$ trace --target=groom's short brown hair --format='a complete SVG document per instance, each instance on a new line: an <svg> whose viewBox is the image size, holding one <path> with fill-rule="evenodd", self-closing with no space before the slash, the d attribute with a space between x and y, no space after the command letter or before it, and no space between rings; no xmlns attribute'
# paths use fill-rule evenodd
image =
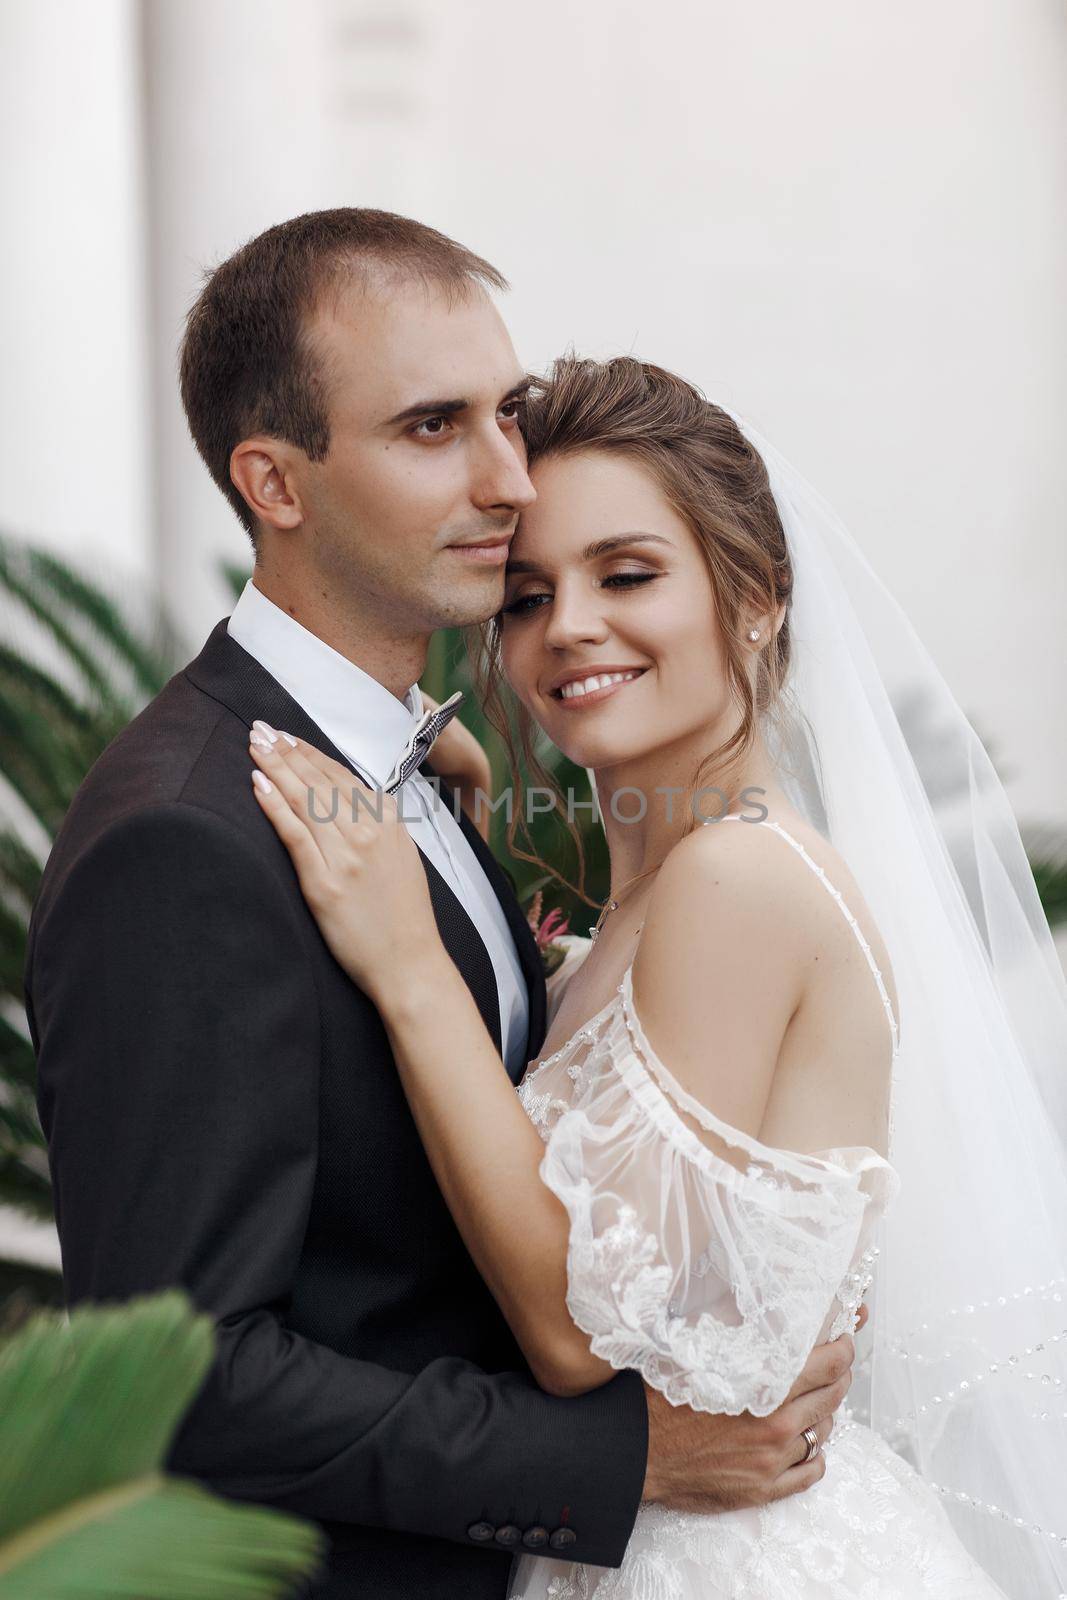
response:
<svg viewBox="0 0 1067 1600"><path fill-rule="evenodd" d="M340 208L304 214L266 230L205 275L204 287L188 313L180 356L181 395L193 440L212 477L255 542L257 522L229 475L230 455L240 440L261 432L299 446L312 461L324 460L330 448L327 382L306 336L307 317L330 286L338 288L374 266L463 293L472 283L506 290L506 279L489 263L441 233L421 223L378 209Z"/></svg>

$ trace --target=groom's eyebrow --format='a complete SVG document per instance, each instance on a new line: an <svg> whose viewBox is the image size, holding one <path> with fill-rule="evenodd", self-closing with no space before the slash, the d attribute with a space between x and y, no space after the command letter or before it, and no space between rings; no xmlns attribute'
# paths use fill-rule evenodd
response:
<svg viewBox="0 0 1067 1600"><path fill-rule="evenodd" d="M580 557L583 561L591 561L610 553L617 548L642 543L654 543L671 547L672 541L663 536L648 532L633 531L607 537L588 544L581 552ZM506 571L508 576L519 573L539 572L541 568L539 563L517 559L508 561Z"/></svg>
<svg viewBox="0 0 1067 1600"><path fill-rule="evenodd" d="M471 408L474 402L469 398L453 397L420 401L406 407L388 420L384 426L390 426L406 421L437 415L452 416ZM535 380L530 376L523 376L498 402L498 406L524 398Z"/></svg>

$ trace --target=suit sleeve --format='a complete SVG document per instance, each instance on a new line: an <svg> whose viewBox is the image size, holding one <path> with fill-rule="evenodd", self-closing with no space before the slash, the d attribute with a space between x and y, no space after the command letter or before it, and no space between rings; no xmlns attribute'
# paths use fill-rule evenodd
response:
<svg viewBox="0 0 1067 1600"><path fill-rule="evenodd" d="M38 1103L49 1146L68 1302L119 1301L177 1284L215 1320L218 1350L211 1371L171 1447L169 1469L203 1479L219 1492L317 1518L469 1542L485 1539L485 1524L568 1526L577 1535L566 1556L600 1565L618 1565L637 1511L646 1463L647 1416L641 1380L632 1372L577 1400L546 1396L525 1373L489 1374L456 1358L441 1358L413 1376L343 1355L292 1332L286 1319L315 1185L319 1110L319 1019L309 940L316 935L268 861L237 826L204 810L175 803L145 809L115 824L74 863L33 928L26 990L38 1063Z"/></svg>

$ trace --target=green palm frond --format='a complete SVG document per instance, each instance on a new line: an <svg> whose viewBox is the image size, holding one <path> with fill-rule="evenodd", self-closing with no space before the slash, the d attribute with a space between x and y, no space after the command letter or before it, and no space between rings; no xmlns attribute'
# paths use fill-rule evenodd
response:
<svg viewBox="0 0 1067 1600"><path fill-rule="evenodd" d="M48 1176L46 1145L37 1114L35 1091L36 1075L33 1051L29 1039L0 1012L0 1194L5 1202L40 1220L50 1220L53 1214L51 1187Z"/></svg>
<svg viewBox="0 0 1067 1600"><path fill-rule="evenodd" d="M0 771L33 814L51 834L58 826L75 788L99 750L104 729L95 708L81 704L49 672L5 646L0 646ZM115 726L112 718L104 726Z"/></svg>
<svg viewBox="0 0 1067 1600"><path fill-rule="evenodd" d="M51 592L43 578L41 553L0 535L0 585L10 597L22 603L28 613L51 634L56 645L74 664L85 683L93 688L102 700L108 698L112 689L91 648L82 643L63 616L59 596Z"/></svg>
<svg viewBox="0 0 1067 1600"><path fill-rule="evenodd" d="M121 708L130 698L146 700L158 692L170 676L181 645L162 611L149 603L147 624L138 628L131 619L134 608L130 600L123 602L70 561L6 535L0 535L0 592L15 600L48 632L89 698ZM128 677L133 689L121 692L119 686Z"/></svg>
<svg viewBox="0 0 1067 1600"><path fill-rule="evenodd" d="M0 892L6 892L28 912L30 908L40 879L41 864L36 854L10 830L0 830Z"/></svg>
<svg viewBox="0 0 1067 1600"><path fill-rule="evenodd" d="M24 1095L12 1092L6 1101L0 1102L0 1149L6 1143L26 1147L40 1140L40 1132L37 1119L33 1111L33 1102Z"/></svg>
<svg viewBox="0 0 1067 1600"><path fill-rule="evenodd" d="M27 1146L14 1151L6 1150L0 1144L0 1191L3 1195L4 1202L31 1218L47 1222L53 1215L52 1189L49 1180L34 1169L26 1158Z"/></svg>
<svg viewBox="0 0 1067 1600"><path fill-rule="evenodd" d="M0 1348L0 1598L8 1600L261 1600L285 1594L319 1564L324 1541L316 1527L272 1510L219 1500L193 1482L166 1477L161 1468L171 1439L210 1366L214 1344L210 1319L194 1314L184 1294L174 1291L123 1306L76 1309L67 1325L54 1315L39 1315Z"/></svg>
<svg viewBox="0 0 1067 1600"><path fill-rule="evenodd" d="M33 1051L29 1039L12 1026L10 1022L0 1012L0 1082L12 1089L33 1093L36 1080Z"/></svg>
<svg viewBox="0 0 1067 1600"><path fill-rule="evenodd" d="M0 777L9 797L23 807L27 817L10 816L0 828L0 994L21 1008L27 922L40 880L43 856L87 771L146 701L163 687L186 655L153 597L128 589L120 599L94 577L58 557L0 533L0 734ZM33 1105L34 1072L31 1046L0 1014L0 1201L46 1218L51 1212L43 1144Z"/></svg>

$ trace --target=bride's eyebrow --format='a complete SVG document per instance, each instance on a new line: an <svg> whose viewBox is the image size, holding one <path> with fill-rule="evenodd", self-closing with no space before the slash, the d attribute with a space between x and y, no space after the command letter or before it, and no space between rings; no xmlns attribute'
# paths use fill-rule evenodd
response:
<svg viewBox="0 0 1067 1600"><path fill-rule="evenodd" d="M671 541L663 536L645 532L635 531L607 537L590 543L581 551L581 559L585 561L594 560L620 547L643 543L654 543L671 547ZM544 570L537 562L517 560L507 562L506 572L509 577L514 574L539 572Z"/></svg>

